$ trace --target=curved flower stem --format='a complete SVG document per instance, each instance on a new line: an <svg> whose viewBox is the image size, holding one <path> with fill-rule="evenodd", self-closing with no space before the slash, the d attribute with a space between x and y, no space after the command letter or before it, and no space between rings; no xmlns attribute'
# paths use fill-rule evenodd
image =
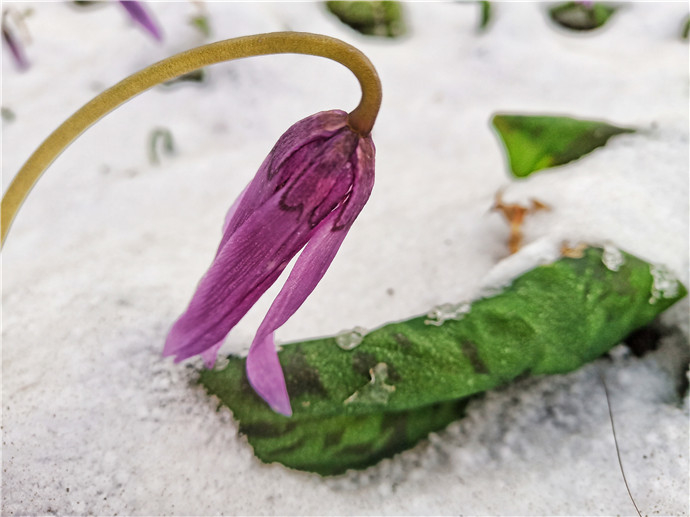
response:
<svg viewBox="0 0 690 517"><path fill-rule="evenodd" d="M225 61L260 55L287 53L307 54L328 58L338 62L350 69L359 81L362 91L360 103L349 115L349 125L355 131L363 135L369 135L377 116L382 97L380 81L375 69L367 57L355 48L337 39L321 35L295 32L277 32L229 39L188 50L154 64L128 77L91 100L60 125L36 150L18 172L2 199L1 212L1 240L3 245L10 226L19 208L31 189L44 171L67 146L89 127L105 115L133 97L156 85L203 67Z"/></svg>

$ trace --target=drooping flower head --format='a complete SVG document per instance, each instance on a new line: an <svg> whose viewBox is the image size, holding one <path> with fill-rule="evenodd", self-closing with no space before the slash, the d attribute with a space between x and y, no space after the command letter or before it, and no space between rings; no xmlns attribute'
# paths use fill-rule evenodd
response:
<svg viewBox="0 0 690 517"><path fill-rule="evenodd" d="M297 123L282 136L257 173L227 214L221 243L209 270L202 279L186 311L173 326L166 341L164 356L176 356L177 362L200 353L211 367L226 335L276 279L294 256L304 249L253 340L247 360L247 375L252 387L277 411L290 416L291 409L285 382L274 345L273 334L299 307L324 275L350 227L368 199L374 182L374 148L370 135L382 101L381 83L373 65L363 53L342 41L322 35L296 32L279 32L239 37L212 43L174 55L129 76L97 96L62 123L33 153L18 172L1 199L0 246L4 244L12 222L27 195L49 165L75 139L91 125L118 106L147 89L208 65L251 56L290 53L313 55L331 59L347 67L357 79L362 91L360 102L352 112L332 111L319 113ZM121 2L126 8L141 7L137 2ZM135 18L142 13L132 11Z"/></svg>
<svg viewBox="0 0 690 517"><path fill-rule="evenodd" d="M287 415L291 414L289 398L274 343L274 333L302 304L326 272L350 227L368 199L374 183L374 146L370 136L363 136L349 127L347 113L335 110L315 114L293 125L279 140L261 166L257 174L228 212L222 239L213 263L199 284L186 311L172 327L165 344L164 356L175 356L177 362L201 353L208 366L212 366L224 338L266 290L273 284L292 258L304 247L284 286L272 304L253 341L247 359L247 376L253 388L274 410Z"/></svg>

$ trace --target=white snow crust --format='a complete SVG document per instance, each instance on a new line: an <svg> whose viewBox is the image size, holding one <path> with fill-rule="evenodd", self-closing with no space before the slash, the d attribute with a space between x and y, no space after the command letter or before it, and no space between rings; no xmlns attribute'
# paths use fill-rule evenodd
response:
<svg viewBox="0 0 690 517"><path fill-rule="evenodd" d="M160 356L167 330L184 308L217 247L225 211L252 176L281 133L296 121L323 109L352 109L360 98L357 83L345 68L326 60L303 56L271 56L212 66L205 84L156 89L139 96L91 128L53 164L20 211L3 251L2 383L2 515L632 515L634 511L620 475L600 373L607 379L623 463L637 503L645 515L688 515L688 399L679 396L688 365L688 303L684 300L661 318L661 348L639 359L620 346L612 354L569 375L522 380L472 403L467 417L412 449L367 470L328 479L258 462L230 415L193 383L200 360L177 365ZM426 312L433 306L470 299L486 282L506 279L547 259L562 241L606 243L667 267L688 285L688 44L679 38L687 2L626 3L604 28L584 36L553 27L541 3L494 3L494 20L487 32L478 33L479 6L474 3L405 3L410 34L401 40L367 39L344 26L318 3L206 3L215 39L280 30L319 32L346 40L364 51L380 70L385 100L373 135L377 148L377 182L373 195L323 281L302 308L277 334L281 343L358 327L370 328ZM100 91L150 63L207 41L187 23L199 10L193 2L149 3L166 36L160 45L134 26L116 3L80 10L63 3L3 3L3 7L34 10L26 22L33 41L26 49L32 68L19 74L3 51L2 102L17 118L2 125L2 189L38 144L63 120ZM499 142L488 121L497 112L569 114L639 128L576 162L517 181L510 179ZM507 261L507 225L490 207L502 187L508 202L544 201L554 208L528 218L525 228L527 247ZM228 337L223 352L244 353L279 286L274 286ZM154 167L147 159L147 137L157 126L170 129L178 151Z"/></svg>

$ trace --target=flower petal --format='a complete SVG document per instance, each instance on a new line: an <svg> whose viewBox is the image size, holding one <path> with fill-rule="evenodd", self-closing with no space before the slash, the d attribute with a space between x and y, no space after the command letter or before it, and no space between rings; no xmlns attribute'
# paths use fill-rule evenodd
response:
<svg viewBox="0 0 690 517"><path fill-rule="evenodd" d="M352 225L354 221L367 201L373 188L375 176L374 172L375 166L375 148L371 136L360 140L353 159L353 167L355 174L352 191L340 212L340 215L334 224L336 228L348 227Z"/></svg>
<svg viewBox="0 0 690 517"><path fill-rule="evenodd" d="M204 362L205 366L209 369L213 368L217 359L218 353L224 342L224 339L214 345L210 348L204 351L200 354Z"/></svg>
<svg viewBox="0 0 690 517"><path fill-rule="evenodd" d="M332 227L338 211L332 213L320 223L298 259L285 284L271 306L259 329L250 349L247 359L247 374L249 382L257 393L277 412L290 416L292 412L283 374L278 359L273 336L274 331L288 320L297 310L311 293L325 273L347 234L347 230L333 231Z"/></svg>
<svg viewBox="0 0 690 517"><path fill-rule="evenodd" d="M250 185L247 185L243 190L227 212L225 217L222 231L225 236L225 234L232 223L233 228L229 231L234 234L234 230L239 226L233 219L238 210L247 194Z"/></svg>
<svg viewBox="0 0 690 517"><path fill-rule="evenodd" d="M248 379L252 387L269 405L273 410L286 416L292 416L292 411L289 396L274 342L273 333L261 336L256 336L247 359L246 367Z"/></svg>
<svg viewBox="0 0 690 517"><path fill-rule="evenodd" d="M288 177L285 182L269 189L272 195L265 201L266 177L260 173L248 186L226 216L225 231L213 263L199 285L186 311L174 325L164 346L164 356L175 355L177 362L212 348L203 358L212 365L221 341L276 279L291 259L306 243L320 221L346 199L354 178L351 160L356 160L355 147L359 139L349 128L341 128L327 138L319 138L300 147L280 164L281 170L275 175ZM317 214L317 208L328 202L329 207ZM331 193L340 194L340 200Z"/></svg>
<svg viewBox="0 0 690 517"><path fill-rule="evenodd" d="M227 213L222 240L213 263L201 281L186 311L173 326L166 341L163 356L176 355L176 362L201 353L208 367L212 367L225 336L277 278L294 255L307 244L289 277L261 325L253 342L247 360L247 375L254 389L278 412L291 415L291 408L285 381L275 349L273 334L301 305L324 275L352 224L370 195L374 178L374 148L370 137L363 138L347 126L347 113L336 110L317 114L293 125L279 140L256 175Z"/></svg>
<svg viewBox="0 0 690 517"><path fill-rule="evenodd" d="M226 217L225 234L220 244L221 248L232 233L248 219L257 209L279 190L281 186L293 172L292 167L286 167L286 162L301 149L318 140L325 140L347 124L347 113L340 110L332 110L315 114L296 123L283 134L262 164L254 178L237 201L235 210Z"/></svg>
<svg viewBox="0 0 690 517"><path fill-rule="evenodd" d="M297 213L286 212L280 208L278 196L274 196L270 201L260 208L241 226L231 235L218 252L211 266L200 282L186 311L173 326L168 336L163 352L164 356L176 355L176 362L192 356L217 345L277 278L290 260L304 245L309 237L310 229L306 224L299 224Z"/></svg>
<svg viewBox="0 0 690 517"><path fill-rule="evenodd" d="M314 289L326 272L344 239L352 223L365 204L373 187L374 160L373 145L365 144L362 153L358 151L359 161L355 169L355 183L346 204L332 212L319 223L305 248L299 257L285 284L271 306L257 333L249 352L246 365L248 380L254 389L274 410L287 416L292 414L289 398L283 373L278 358L274 341L274 331L285 323L298 309ZM342 220L345 210L350 223L344 226L336 227L337 221Z"/></svg>
<svg viewBox="0 0 690 517"><path fill-rule="evenodd" d="M132 19L138 23L150 33L156 40L161 41L162 37L159 29L153 19L145 9L141 2L132 0L120 0L120 3L124 9L128 12Z"/></svg>
<svg viewBox="0 0 690 517"><path fill-rule="evenodd" d="M24 70L29 67L29 63L24 53L24 51L19 41L15 38L13 34L7 26L6 21L6 16L3 14L2 21L2 26L1 30L2 34L2 39L7 45L10 51L16 66L20 70Z"/></svg>

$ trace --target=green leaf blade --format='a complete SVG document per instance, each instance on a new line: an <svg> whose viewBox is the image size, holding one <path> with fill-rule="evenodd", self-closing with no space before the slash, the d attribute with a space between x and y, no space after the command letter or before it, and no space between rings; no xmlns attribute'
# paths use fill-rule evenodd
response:
<svg viewBox="0 0 690 517"><path fill-rule="evenodd" d="M273 412L252 390L245 375L245 360L232 356L224 369L201 372L201 384L231 409L259 459L326 475L339 473L349 468L363 468L407 448L461 416L469 398L528 373L543 375L571 372L608 351L632 331L643 326L686 294L686 289L663 269L614 249L587 248L579 258L564 258L525 272L497 294L474 301L469 308L440 323L424 316L383 326L365 335L356 349L344 350L333 337L285 345L279 353L295 414L289 418Z"/></svg>
<svg viewBox="0 0 690 517"><path fill-rule="evenodd" d="M537 171L565 164L578 159L599 147L604 146L610 138L616 135L636 132L634 129L614 126L604 122L585 120L559 116L539 116L496 114L492 119L492 123L505 147L511 172L515 177L524 178Z"/></svg>

